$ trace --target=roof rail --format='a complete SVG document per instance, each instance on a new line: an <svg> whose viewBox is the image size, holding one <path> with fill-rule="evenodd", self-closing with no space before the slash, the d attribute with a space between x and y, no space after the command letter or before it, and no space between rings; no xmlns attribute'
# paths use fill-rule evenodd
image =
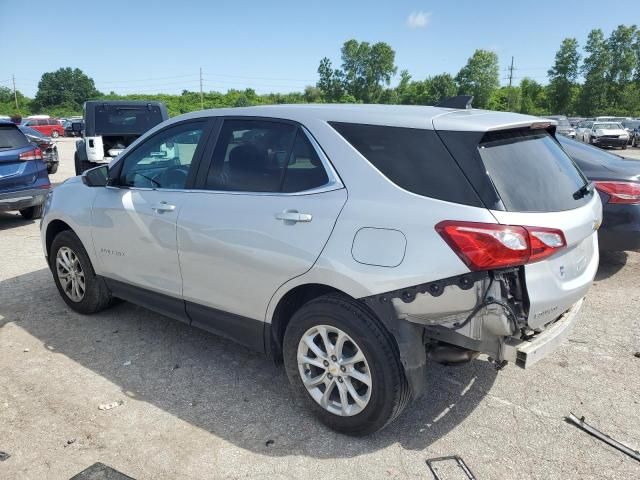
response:
<svg viewBox="0 0 640 480"><path fill-rule="evenodd" d="M459 96L450 97L442 101L434 106L444 108L467 109L472 109L472 102L474 97L471 95L457 95Z"/></svg>

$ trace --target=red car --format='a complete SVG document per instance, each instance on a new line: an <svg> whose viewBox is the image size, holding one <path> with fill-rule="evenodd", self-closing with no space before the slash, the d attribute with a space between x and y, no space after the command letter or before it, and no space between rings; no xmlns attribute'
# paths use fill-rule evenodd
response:
<svg viewBox="0 0 640 480"><path fill-rule="evenodd" d="M34 129L49 137L56 138L64 134L64 128L57 119L53 118L26 118L21 124L21 126L29 127Z"/></svg>

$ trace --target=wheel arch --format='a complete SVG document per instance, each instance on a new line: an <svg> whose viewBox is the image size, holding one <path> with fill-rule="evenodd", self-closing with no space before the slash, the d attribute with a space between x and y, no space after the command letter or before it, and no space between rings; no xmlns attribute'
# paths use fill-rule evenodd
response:
<svg viewBox="0 0 640 480"><path fill-rule="evenodd" d="M73 231L72 227L64 221L59 219L55 219L48 223L45 234L45 245L47 258L49 258L51 246L55 237L60 233L65 230L69 230Z"/></svg>

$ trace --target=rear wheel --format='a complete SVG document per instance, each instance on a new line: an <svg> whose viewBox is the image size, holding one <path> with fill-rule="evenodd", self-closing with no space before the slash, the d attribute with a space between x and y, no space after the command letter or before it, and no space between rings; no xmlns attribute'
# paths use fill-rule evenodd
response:
<svg viewBox="0 0 640 480"><path fill-rule="evenodd" d="M38 205L19 210L19 212L24 219L31 220L41 218L43 213L43 204Z"/></svg>
<svg viewBox="0 0 640 480"><path fill-rule="evenodd" d="M58 138L59 136L59 132L57 130L53 130L55 131L52 131L51 136L53 138Z"/></svg>
<svg viewBox="0 0 640 480"><path fill-rule="evenodd" d="M375 316L359 302L341 295L331 294L311 301L299 309L292 318L285 333L283 352L286 371L292 387L320 420L334 430L351 435L367 435L383 428L401 413L411 399L410 391L394 340L391 335Z"/></svg>
<svg viewBox="0 0 640 480"><path fill-rule="evenodd" d="M54 174L57 172L59 164L57 163L53 164L48 167L48 174Z"/></svg>
<svg viewBox="0 0 640 480"><path fill-rule="evenodd" d="M57 235L53 240L49 256L50 265L57 288L64 301L74 310L80 313L89 314L102 310L110 305L112 299L111 294L102 278L96 275L86 251L77 235L68 229Z"/></svg>

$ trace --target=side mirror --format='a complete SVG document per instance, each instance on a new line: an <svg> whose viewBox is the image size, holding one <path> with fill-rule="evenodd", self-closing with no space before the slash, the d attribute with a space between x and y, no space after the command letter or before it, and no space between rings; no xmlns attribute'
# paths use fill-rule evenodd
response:
<svg viewBox="0 0 640 480"><path fill-rule="evenodd" d="M109 172L108 165L103 165L87 170L83 173L81 177L84 184L90 187L103 187L107 185L108 181L108 174Z"/></svg>
<svg viewBox="0 0 640 480"><path fill-rule="evenodd" d="M75 133L81 133L83 129L83 126L81 122L73 122L72 125L72 131Z"/></svg>

